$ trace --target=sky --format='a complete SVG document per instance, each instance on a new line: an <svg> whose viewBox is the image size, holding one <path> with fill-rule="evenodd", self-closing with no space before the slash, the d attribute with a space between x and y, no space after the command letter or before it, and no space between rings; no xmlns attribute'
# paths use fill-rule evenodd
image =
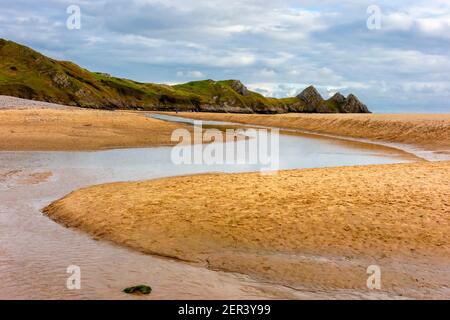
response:
<svg viewBox="0 0 450 320"><path fill-rule="evenodd" d="M92 71L99 71L139 81L173 84L203 79L239 79L251 89L267 96L280 97L293 96L312 83L326 98L338 91L344 94L354 93L375 112L450 112L450 0L375 1L353 0L296 1L286 0L99 0L95 1L55 0L0 0L0 37L26 45L52 58L72 61ZM67 21L74 22L68 9L73 4L80 8L80 28L68 28Z"/></svg>

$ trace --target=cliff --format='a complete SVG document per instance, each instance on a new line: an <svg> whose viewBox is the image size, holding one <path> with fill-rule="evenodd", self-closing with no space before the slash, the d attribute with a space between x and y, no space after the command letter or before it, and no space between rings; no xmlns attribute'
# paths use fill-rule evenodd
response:
<svg viewBox="0 0 450 320"><path fill-rule="evenodd" d="M282 99L268 98L250 90L238 80L215 81L211 80L196 81L173 86L158 84L137 82L132 80L114 77L108 74L86 70L71 62L51 59L27 47L11 41L0 39L0 95L6 95L29 99L89 108L108 109L160 110L164 111L175 110L186 111L190 110L216 112L249 113L282 113L291 112L332 113L343 112L347 113L360 112L368 112L367 107L360 102L354 95L350 95L346 98L340 96L325 100L320 95L314 87L310 86L296 97Z"/></svg>

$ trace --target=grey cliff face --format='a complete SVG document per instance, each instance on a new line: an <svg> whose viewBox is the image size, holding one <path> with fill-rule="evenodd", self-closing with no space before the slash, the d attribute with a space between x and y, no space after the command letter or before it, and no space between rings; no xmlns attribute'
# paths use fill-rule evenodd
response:
<svg viewBox="0 0 450 320"><path fill-rule="evenodd" d="M310 86L303 91L296 97L300 100L289 107L290 112L322 113L370 113L366 105L363 104L355 95L351 94L347 97L338 92L327 100L323 99L320 94L313 86Z"/></svg>
<svg viewBox="0 0 450 320"><path fill-rule="evenodd" d="M336 93L329 99L333 102L339 105L345 103L346 99L341 93L338 92Z"/></svg>
<svg viewBox="0 0 450 320"><path fill-rule="evenodd" d="M370 113L366 105L361 102L355 95L351 94L350 94L342 105L339 106L340 112L345 113Z"/></svg>
<svg viewBox="0 0 450 320"><path fill-rule="evenodd" d="M316 90L314 86L310 86L305 89L296 97L305 103L305 108L304 112L316 112L318 108L322 105L324 101L322 97L318 91Z"/></svg>
<svg viewBox="0 0 450 320"><path fill-rule="evenodd" d="M247 88L241 81L237 80L233 80L231 85L233 89L234 90L240 94L240 95L245 96L249 96L250 94L249 90Z"/></svg>

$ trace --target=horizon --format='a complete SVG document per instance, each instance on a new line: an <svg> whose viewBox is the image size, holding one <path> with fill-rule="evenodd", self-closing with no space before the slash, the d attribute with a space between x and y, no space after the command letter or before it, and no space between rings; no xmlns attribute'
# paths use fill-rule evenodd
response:
<svg viewBox="0 0 450 320"><path fill-rule="evenodd" d="M347 1L343 3L331 0L315 6L311 1L283 1L267 2L261 7L259 1L227 1L225 6L220 6L223 1L199 1L188 6L177 0L161 2L154 0L127 1L125 10L123 1L92 3L81 1L67 1L45 0L38 5L30 1L6 1L5 9L0 15L0 37L28 46L45 55L58 60L69 60L87 69L141 82L172 84L208 79L239 79L250 89L269 97L281 98L294 96L310 84L314 85L325 99L338 91L345 95L353 93L375 113L403 113L407 112L446 113L450 112L450 63L449 50L450 4L441 0L392 3L380 0L377 5L380 12L379 26L369 28L374 11L370 10L371 1ZM67 9L71 4L80 8L80 28L69 29L66 23L73 12Z"/></svg>

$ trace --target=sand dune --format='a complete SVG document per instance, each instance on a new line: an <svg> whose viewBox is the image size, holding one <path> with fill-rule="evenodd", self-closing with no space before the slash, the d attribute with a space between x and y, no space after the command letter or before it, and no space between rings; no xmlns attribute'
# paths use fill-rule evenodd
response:
<svg viewBox="0 0 450 320"><path fill-rule="evenodd" d="M256 173L236 174L213 174L181 177L133 183L115 183L91 187L77 191L50 205L43 211L51 218L68 226L80 228L98 238L105 239L149 253L202 263L208 267L249 274L263 279L296 287L309 287L315 290L342 288L364 289L366 285L366 268L372 264L380 265L383 272L383 290L413 297L449 297L450 264L450 162L421 163L283 171L278 174L269 176Z"/></svg>
<svg viewBox="0 0 450 320"><path fill-rule="evenodd" d="M227 121L293 129L299 129L358 138L363 138L397 143L410 144L429 150L444 151L450 154L450 114L296 114L262 115L207 113L177 113L178 116L207 120Z"/></svg>

